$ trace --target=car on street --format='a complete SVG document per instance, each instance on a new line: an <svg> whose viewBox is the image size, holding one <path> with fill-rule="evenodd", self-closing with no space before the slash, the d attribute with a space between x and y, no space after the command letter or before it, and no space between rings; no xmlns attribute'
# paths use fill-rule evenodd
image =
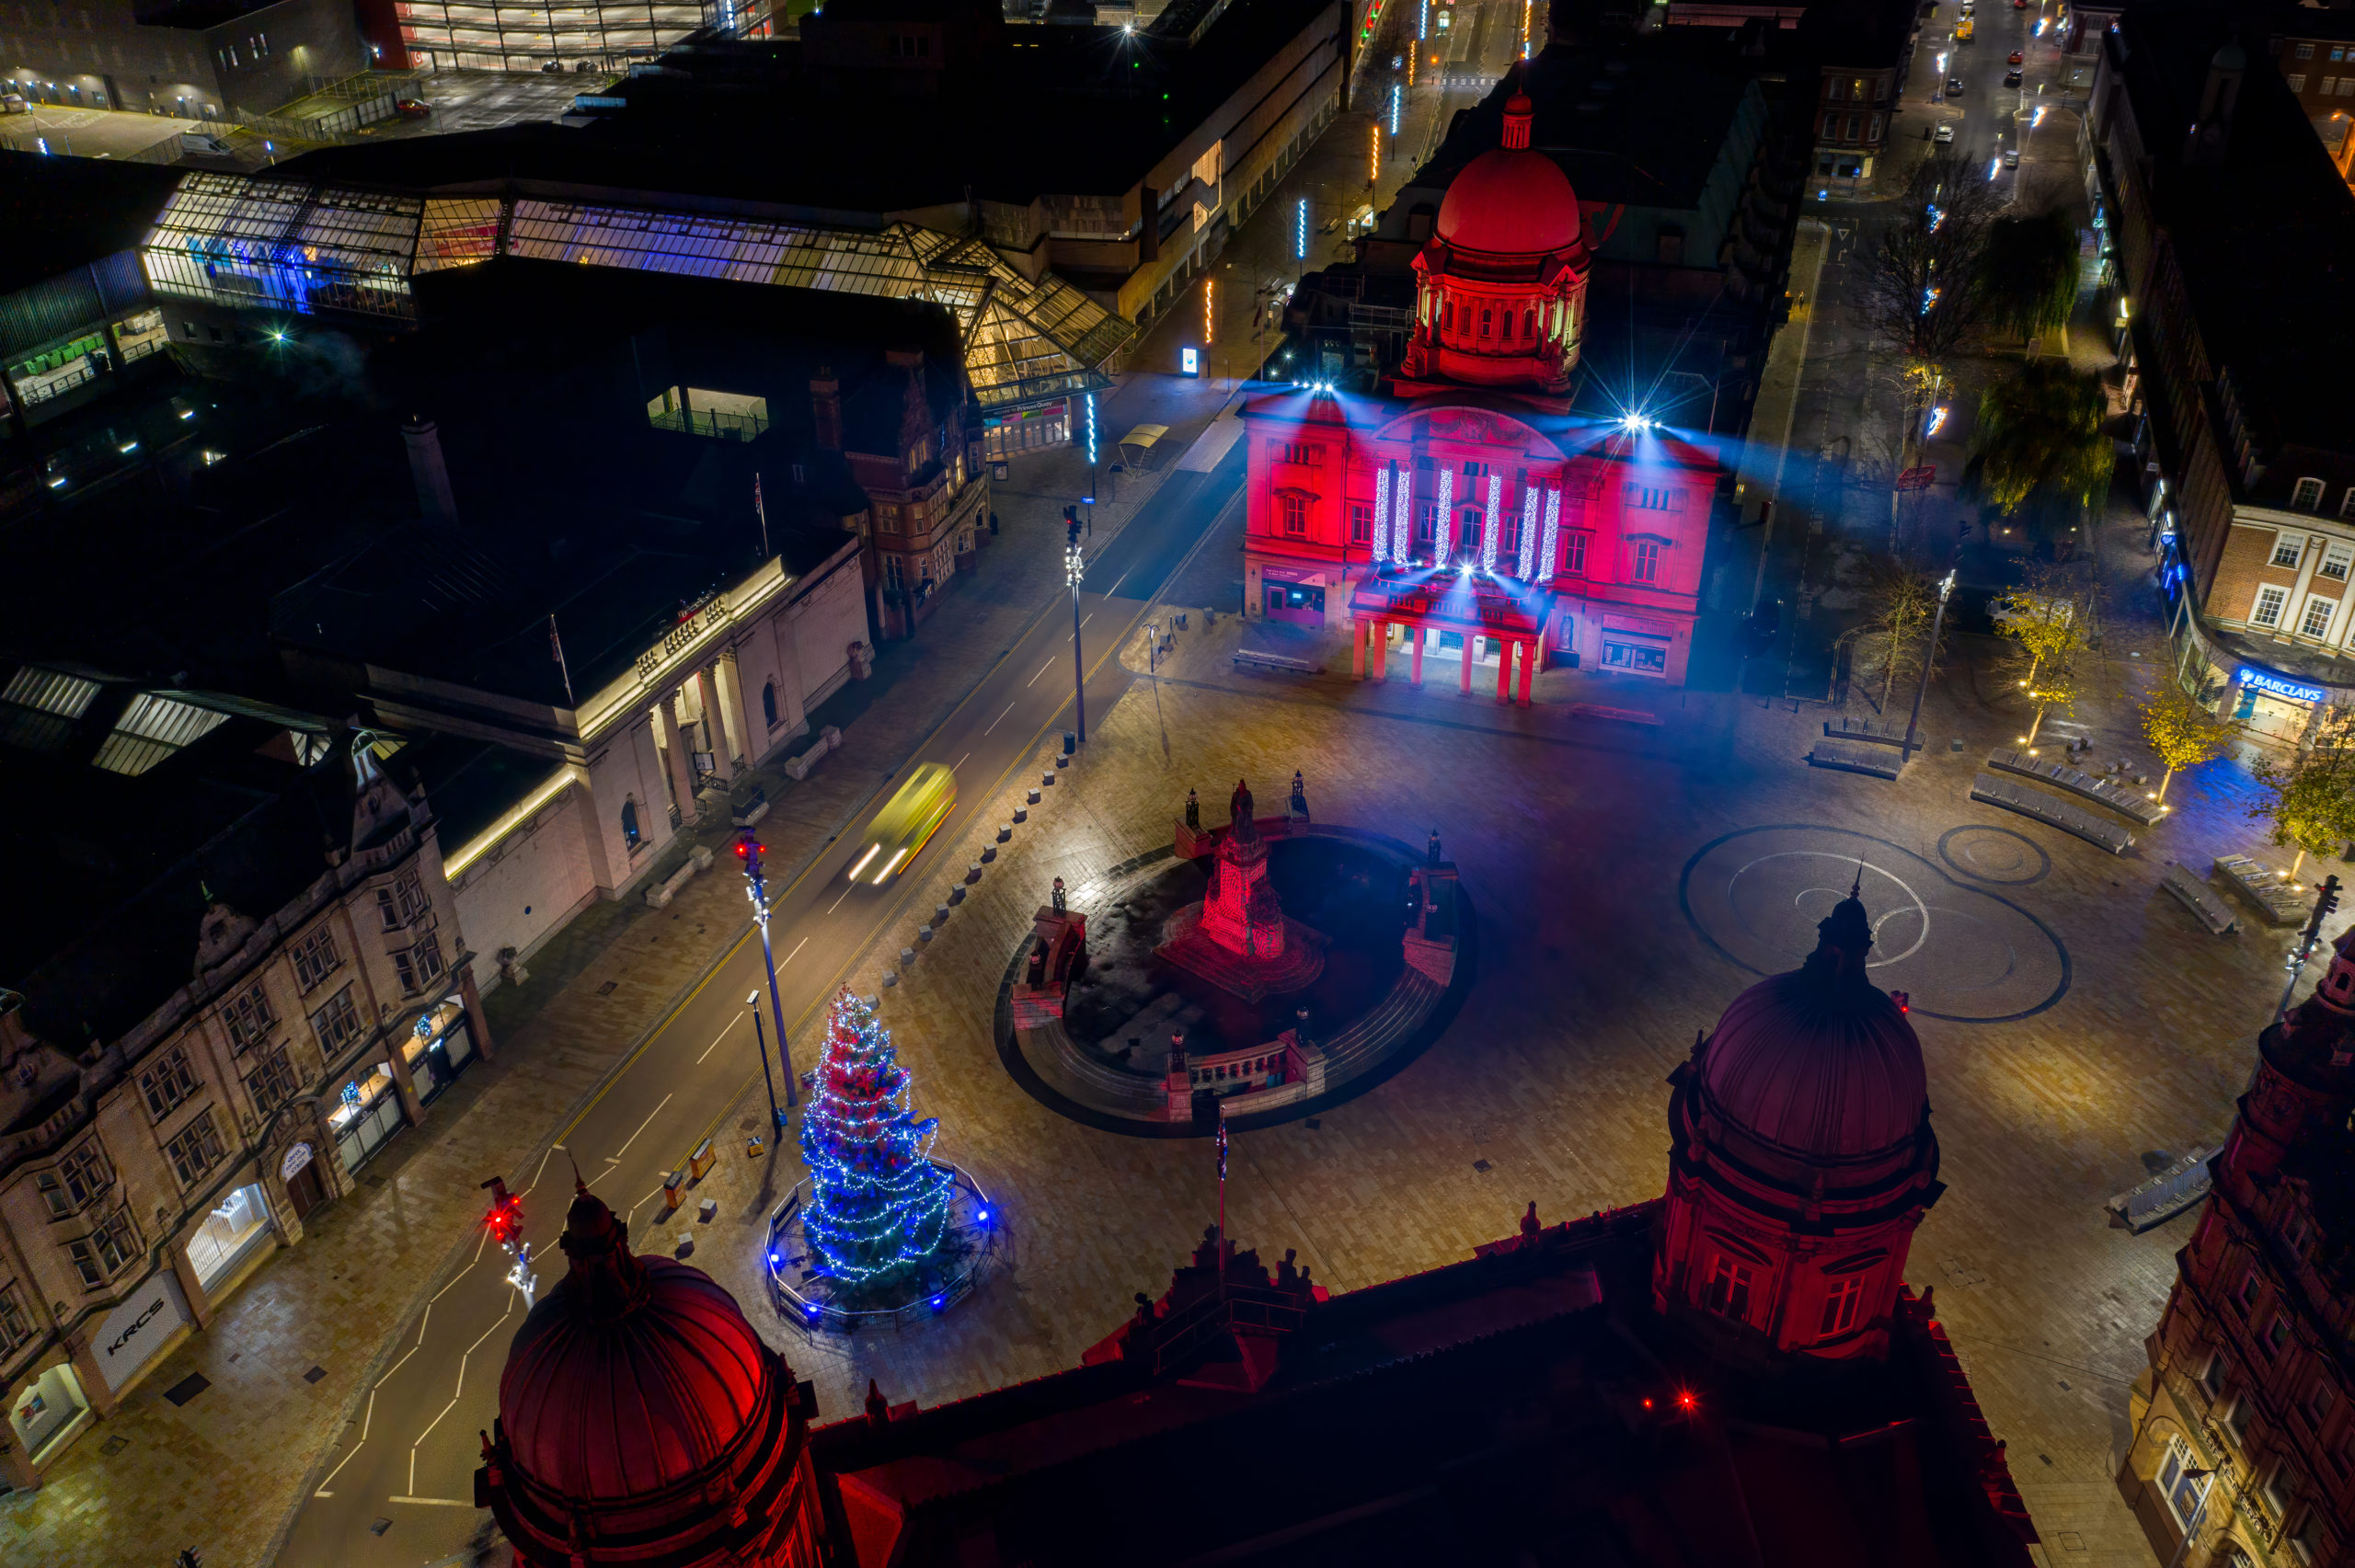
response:
<svg viewBox="0 0 2355 1568"><path fill-rule="evenodd" d="M1950 144L1954 142L1955 129L1951 123L1942 123L1936 128L1935 142L1938 144Z"/></svg>
<svg viewBox="0 0 2355 1568"><path fill-rule="evenodd" d="M412 120L423 120L431 117L432 107L430 102L413 97L396 98L395 111L401 118Z"/></svg>
<svg viewBox="0 0 2355 1568"><path fill-rule="evenodd" d="M1949 79L1947 85L1947 91L1952 95L1959 95L1964 91L1965 86L1963 79L1959 75Z"/></svg>
<svg viewBox="0 0 2355 1568"><path fill-rule="evenodd" d="M2023 82L2023 73L2017 69L2014 69L2006 73L2004 85L2008 87L2019 87Z"/></svg>
<svg viewBox="0 0 2355 1568"><path fill-rule="evenodd" d="M1954 35L1957 45L1973 42L1975 29L1975 25L1971 17L1966 13L1958 23Z"/></svg>
<svg viewBox="0 0 2355 1568"><path fill-rule="evenodd" d="M2021 51L2013 51L2007 58L2007 63L2013 66L2021 66L2024 63L2024 56Z"/></svg>
<svg viewBox="0 0 2355 1568"><path fill-rule="evenodd" d="M881 886L905 868L955 808L956 792L952 769L936 762L919 763L904 784L869 825L867 848L848 871L848 880L856 884L879 857L885 857L871 880Z"/></svg>
<svg viewBox="0 0 2355 1568"><path fill-rule="evenodd" d="M2003 166L2007 169L2018 167L2020 155L2017 147L2008 147L2004 150L2002 156Z"/></svg>

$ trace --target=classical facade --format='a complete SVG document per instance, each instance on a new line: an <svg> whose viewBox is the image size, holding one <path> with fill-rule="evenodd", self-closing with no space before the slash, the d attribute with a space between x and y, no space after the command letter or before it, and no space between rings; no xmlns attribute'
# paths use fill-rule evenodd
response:
<svg viewBox="0 0 2355 1568"><path fill-rule="evenodd" d="M1533 671L1556 661L1676 684L1683 681L1697 612L1709 509L1720 472L1714 452L1677 439L1638 416L1613 421L1571 413L1590 260L1577 197L1555 161L1529 146L1530 103L1517 95L1506 108L1502 145L1472 161L1448 188L1431 239L1415 259L1417 300L1401 361L1371 396L1310 385L1250 400L1241 411L1249 430L1245 610L1249 616L1351 630L1354 672L1384 680L1395 655L1419 685L1427 651L1451 659L1467 692L1476 666L1494 665L1498 700L1529 701Z"/></svg>
<svg viewBox="0 0 2355 1568"><path fill-rule="evenodd" d="M131 1388L278 1248L301 1242L306 1214L351 1188L355 1172L491 1045L426 799L385 778L366 745L318 762L299 788L247 817L87 936L66 946L0 997L0 1373L7 1391L9 1430L0 1441L0 1481L27 1487L92 1423L110 1415ZM184 944L159 956L149 940L172 929L176 896L208 890L201 916L179 929ZM292 891L277 907L242 908L232 899L270 887ZM94 1037L83 1033L109 1008L128 1024ZM335 822L321 859L321 822Z"/></svg>
<svg viewBox="0 0 2355 1568"><path fill-rule="evenodd" d="M2257 1068L2226 1141L2211 1163L2212 1185L2158 1325L2146 1341L2150 1364L2130 1396L2135 1436L2116 1479L2159 1556L2184 1568L2335 1567L2355 1562L2355 1141L2348 1124L2355 1106L2355 933L2341 935L2329 971L2313 996L2259 1036Z"/></svg>

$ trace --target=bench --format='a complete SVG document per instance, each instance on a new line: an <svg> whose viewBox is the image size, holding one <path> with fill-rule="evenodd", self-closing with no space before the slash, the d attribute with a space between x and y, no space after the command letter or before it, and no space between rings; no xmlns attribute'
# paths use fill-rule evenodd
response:
<svg viewBox="0 0 2355 1568"><path fill-rule="evenodd" d="M1654 713L1585 703L1571 704L1570 712L1576 716L1651 727L1660 727L1662 722Z"/></svg>
<svg viewBox="0 0 2355 1568"><path fill-rule="evenodd" d="M2180 900L2215 934L2225 934L2235 931L2237 921L2232 911L2205 881L2180 863L2171 863L2162 883L2163 887Z"/></svg>
<svg viewBox="0 0 2355 1568"><path fill-rule="evenodd" d="M1824 720L1823 734L1828 738L1900 747L1906 745L1908 729L1880 721L1847 716Z"/></svg>
<svg viewBox="0 0 2355 1568"><path fill-rule="evenodd" d="M2291 888L2282 875L2243 854L2215 856L2211 868L2251 902L2257 905L2270 925L2294 925L2304 921L2310 910L2304 899Z"/></svg>
<svg viewBox="0 0 2355 1568"><path fill-rule="evenodd" d="M1835 739L1827 739L1817 743L1806 758L1810 766L1851 772L1893 780L1900 777L1903 758L1883 750Z"/></svg>
<svg viewBox="0 0 2355 1568"><path fill-rule="evenodd" d="M1973 800L2005 808L2070 832L2114 854L2123 854L2134 842L2129 831L2060 798L1982 773L1976 775L1970 797Z"/></svg>
<svg viewBox="0 0 2355 1568"><path fill-rule="evenodd" d="M1988 765L1999 771L2036 779L2101 805L2146 826L2156 823L2169 813L2145 793L2108 784L2063 763L2051 761L2019 751L1999 751L1990 754Z"/></svg>
<svg viewBox="0 0 2355 1568"><path fill-rule="evenodd" d="M1314 674L1322 673L1322 666L1311 661L1282 655L1240 648L1232 655L1232 663L1237 667L1252 667L1290 673Z"/></svg>

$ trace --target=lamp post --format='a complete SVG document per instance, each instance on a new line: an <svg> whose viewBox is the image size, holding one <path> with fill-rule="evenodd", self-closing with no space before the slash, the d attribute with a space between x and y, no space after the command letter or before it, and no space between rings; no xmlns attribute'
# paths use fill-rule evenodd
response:
<svg viewBox="0 0 2355 1568"><path fill-rule="evenodd" d="M1901 750L1901 766L1910 759L1931 666L1934 661L1945 610L1956 581L1956 569L1951 567L1939 583L1938 600L1923 669L1919 679L1907 729Z"/></svg>
<svg viewBox="0 0 2355 1568"><path fill-rule="evenodd" d="M1084 699L1084 667L1080 636L1081 627L1081 605L1080 591L1085 571L1083 552L1074 533L1067 546L1066 558L1067 580L1071 589L1074 623L1075 738L1083 745L1086 738Z"/></svg>
<svg viewBox="0 0 2355 1568"><path fill-rule="evenodd" d="M770 906L766 895L762 844L749 829L740 834L736 853L744 864L748 896L762 939L769 1000L778 1039L779 1066L786 1082L786 1106L790 1108L797 1103L789 1054L789 1043L782 1014L770 930ZM764 1044L763 1052L765 1071L766 1051ZM784 1117L777 1117L781 1127Z"/></svg>
<svg viewBox="0 0 2355 1568"><path fill-rule="evenodd" d="M764 1085L771 1108L773 1127L781 1133L787 1119L777 1105L759 1007L760 993L756 991L748 995L747 1003L755 1028L757 1047L763 1066Z"/></svg>

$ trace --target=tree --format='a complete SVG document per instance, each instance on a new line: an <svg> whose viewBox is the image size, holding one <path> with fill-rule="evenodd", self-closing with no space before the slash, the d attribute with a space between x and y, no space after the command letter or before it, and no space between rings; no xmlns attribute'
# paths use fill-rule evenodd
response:
<svg viewBox="0 0 2355 1568"><path fill-rule="evenodd" d="M2166 769L2156 798L2163 801L2174 773L2203 764L2221 754L2239 727L2213 714L2169 681L2140 710L2145 738Z"/></svg>
<svg viewBox="0 0 2355 1568"><path fill-rule="evenodd" d="M823 1275L851 1287L878 1285L923 1264L939 1252L948 1233L953 1190L950 1175L927 1157L937 1121L913 1119L906 1104L911 1078L897 1062L890 1036L867 1002L844 990L834 1000L814 1078L815 1091L799 1136L813 1193L803 1217L803 1230Z"/></svg>
<svg viewBox="0 0 2355 1568"><path fill-rule="evenodd" d="M2014 646L2007 673L2016 673L2018 686L2035 705L2035 718L2022 744L2033 744L2048 710L2070 713L2082 691L2094 635L2096 608L2093 593L2076 575L2063 568L2040 563L2030 567L2026 585L1997 594L1989 607L1998 633Z"/></svg>
<svg viewBox="0 0 2355 1568"><path fill-rule="evenodd" d="M2078 235L2066 214L2057 210L2032 218L1998 217L1990 225L1982 268L1986 318L2028 339L2065 327L2075 306L2080 273Z"/></svg>
<svg viewBox="0 0 2355 1568"><path fill-rule="evenodd" d="M1920 674L1925 651L1935 661L1936 650L1926 650L1924 645L1937 607L1936 583L1890 556L1873 559L1863 598L1867 617L1841 638L1854 647L1856 672L1880 679L1879 710L1886 713L1899 683Z"/></svg>
<svg viewBox="0 0 2355 1568"><path fill-rule="evenodd" d="M2014 514L2031 495L2042 490L2090 506L2108 485L2115 461L2112 442L2102 428L2108 405L2097 375L2076 373L2064 360L2033 361L1990 385L1982 395L1976 437L1983 493L2008 516Z"/></svg>
<svg viewBox="0 0 2355 1568"><path fill-rule="evenodd" d="M2276 846L2294 848L2297 853L2289 875L2295 876L2306 853L2325 854L2355 838L2355 749L2333 745L2299 752L2285 760L2269 758L2259 761L2252 772L2265 796L2249 808L2250 818L2271 821L2270 840Z"/></svg>

